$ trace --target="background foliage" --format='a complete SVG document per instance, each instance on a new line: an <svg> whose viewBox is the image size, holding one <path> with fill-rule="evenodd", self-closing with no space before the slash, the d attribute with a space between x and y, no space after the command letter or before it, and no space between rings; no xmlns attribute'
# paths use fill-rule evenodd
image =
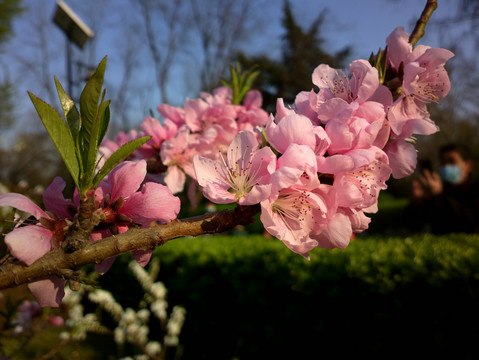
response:
<svg viewBox="0 0 479 360"><path fill-rule="evenodd" d="M476 309L479 298L479 237L471 235L453 235L441 237L426 235L406 237L372 237L355 240L344 250L314 249L309 262L291 252L279 241L258 236L241 237L211 236L170 242L155 251L161 262L160 277L169 290L168 298L171 303L183 305L187 310L187 317L180 340L184 349L183 359L223 359L306 358L316 352L326 358L366 355L370 358L402 358L411 356L469 358L475 358L479 354L474 340L479 334L473 325L479 320L479 314ZM134 294L122 266L116 266L102 278L102 285L120 295L124 302L134 301Z"/></svg>

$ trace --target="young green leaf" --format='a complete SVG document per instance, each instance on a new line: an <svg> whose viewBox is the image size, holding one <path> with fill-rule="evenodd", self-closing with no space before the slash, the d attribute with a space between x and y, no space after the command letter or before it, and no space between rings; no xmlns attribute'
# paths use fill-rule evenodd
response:
<svg viewBox="0 0 479 360"><path fill-rule="evenodd" d="M54 144L61 156L76 184L80 188L79 184L80 182L80 168L75 149L75 144L72 136L61 116L56 110L33 94L28 92L32 102L42 122Z"/></svg>
<svg viewBox="0 0 479 360"><path fill-rule="evenodd" d="M79 113L77 109L73 100L67 95L58 79L54 76L57 91L66 121L71 134L76 144L77 144L79 133L81 126L81 122Z"/></svg>
<svg viewBox="0 0 479 360"><path fill-rule="evenodd" d="M247 93L251 88L255 80L259 74L259 70L255 70L256 66L250 69L243 71L240 64L236 62L236 66L230 65L231 80L220 79L223 85L229 87L232 91L232 104L240 104Z"/></svg>
<svg viewBox="0 0 479 360"><path fill-rule="evenodd" d="M82 152L82 160L85 168L87 168L88 160L88 154L89 146L92 134L91 133L98 111L98 106L100 98L107 58L103 58L98 67L92 76L88 81L83 90L80 97L80 107L81 123L82 125L80 131L80 144Z"/></svg>
<svg viewBox="0 0 479 360"><path fill-rule="evenodd" d="M101 169L95 176L93 183L93 187L96 188L102 179L118 165L137 149L149 140L151 139L151 136L144 136L126 143L112 154L105 162L103 167Z"/></svg>
<svg viewBox="0 0 479 360"><path fill-rule="evenodd" d="M104 99L106 91L104 90L102 94L101 100L99 105L97 109L97 113L92 125L90 132L90 136L87 157L86 165L84 168L84 175L85 185L89 188L94 177L96 166L96 160L100 144L102 139L100 139L100 133L103 127L101 124L104 107Z"/></svg>
<svg viewBox="0 0 479 360"><path fill-rule="evenodd" d="M98 138L98 143L97 141L98 147L99 147L102 141L105 136L109 126L110 116L110 110L109 108L111 101L110 99L102 104L102 107L100 113L100 126Z"/></svg>
<svg viewBox="0 0 479 360"><path fill-rule="evenodd" d="M81 154L80 141L79 137L81 126L81 122L80 115L73 101L64 90L59 80L55 76L55 82L58 94L66 122L68 128L73 138L75 144L75 148L76 154L80 168L81 173L83 166L81 159L82 158Z"/></svg>

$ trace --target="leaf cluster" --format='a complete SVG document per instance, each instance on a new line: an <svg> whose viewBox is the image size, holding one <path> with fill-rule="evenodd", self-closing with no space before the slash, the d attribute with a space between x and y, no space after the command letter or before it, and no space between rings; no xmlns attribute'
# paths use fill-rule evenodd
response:
<svg viewBox="0 0 479 360"><path fill-rule="evenodd" d="M96 171L99 163L98 154L99 148L108 128L110 119L110 100L105 100L105 90L102 91L103 81L107 58L105 57L99 64L96 70L86 84L81 94L79 102L80 111L71 98L65 91L55 76L55 82L64 117L64 118L51 106L29 92L29 96L49 135L67 167L82 197L86 196L87 190L96 188L103 178L134 151L151 138L149 137L142 137L126 143L112 154L105 162L102 168Z"/></svg>
<svg viewBox="0 0 479 360"><path fill-rule="evenodd" d="M225 86L229 87L233 91L233 96L232 103L236 105L240 104L247 93L251 89L254 82L260 72L257 70L257 66L253 66L253 67L247 70L243 70L239 62L234 65L230 65L231 80L221 79L221 83Z"/></svg>

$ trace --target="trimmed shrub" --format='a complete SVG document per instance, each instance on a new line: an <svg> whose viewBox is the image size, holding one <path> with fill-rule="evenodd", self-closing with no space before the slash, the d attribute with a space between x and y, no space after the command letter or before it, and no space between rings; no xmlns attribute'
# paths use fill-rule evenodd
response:
<svg viewBox="0 0 479 360"><path fill-rule="evenodd" d="M479 321L479 236L465 235L453 235L441 237L424 235L404 238L369 238L354 240L346 250L314 249L310 262L290 251L279 241L258 236L243 237L209 236L171 241L154 252L161 260L160 278L169 290L168 300L173 304L183 305L187 311L186 320L180 339L184 349L183 359L287 359L326 358L364 355L370 358L432 357L477 358L476 342L479 332L476 325ZM126 279L121 279L126 300L131 293L124 286ZM110 276L114 273L105 275L105 288Z"/></svg>

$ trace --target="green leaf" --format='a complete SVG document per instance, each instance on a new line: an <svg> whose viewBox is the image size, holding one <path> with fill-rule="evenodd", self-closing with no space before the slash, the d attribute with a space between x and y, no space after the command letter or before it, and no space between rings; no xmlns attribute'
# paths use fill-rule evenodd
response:
<svg viewBox="0 0 479 360"><path fill-rule="evenodd" d="M246 94L251 88L258 75L260 74L260 71L258 70L251 72L251 70L247 70L249 71L244 74L245 76L244 81L243 81L240 93L239 92L240 101L244 98Z"/></svg>
<svg viewBox="0 0 479 360"><path fill-rule="evenodd" d="M80 115L77 109L73 100L67 95L58 79L55 76L55 82L57 91L66 121L71 134L76 144L77 144L81 125Z"/></svg>
<svg viewBox="0 0 479 360"><path fill-rule="evenodd" d="M100 112L100 126L97 145L98 144L99 147L101 143L105 136L109 126L110 116L110 110L109 108L111 101L110 99L102 104L103 105Z"/></svg>
<svg viewBox="0 0 479 360"><path fill-rule="evenodd" d="M68 95L64 90L59 80L55 76L55 83L65 119L66 119L67 126L73 138L75 144L75 148L76 154L80 168L80 173L82 172L83 166L81 159L82 159L79 136L81 127L81 122L80 115L76 107L74 102Z"/></svg>
<svg viewBox="0 0 479 360"><path fill-rule="evenodd" d="M28 93L35 108L40 117L42 122L54 144L60 154L70 173L78 188L80 189L79 182L80 184L80 168L75 149L75 144L72 136L61 116L55 109L31 93L29 91Z"/></svg>
<svg viewBox="0 0 479 360"><path fill-rule="evenodd" d="M102 168L96 175L93 181L93 187L97 187L101 180L119 164L124 160L137 149L149 140L151 139L151 136L145 136L126 143L112 154L105 162L104 166Z"/></svg>
<svg viewBox="0 0 479 360"><path fill-rule="evenodd" d="M221 83L225 86L229 87L232 91L232 104L240 104L247 93L251 88L255 80L259 74L259 70L255 70L258 66L254 66L250 69L243 71L240 64L237 61L236 66L230 65L231 80L229 81L221 78Z"/></svg>
<svg viewBox="0 0 479 360"><path fill-rule="evenodd" d="M102 119L102 115L104 108L104 99L106 91L104 90L102 94L101 100L99 105L97 109L97 113L94 121L91 128L89 141L88 152L86 158L86 165L84 169L84 176L85 186L90 187L95 174L96 164L96 160L99 148L102 138L100 139L100 134L102 126L101 123Z"/></svg>
<svg viewBox="0 0 479 360"><path fill-rule="evenodd" d="M80 111L81 119L80 140L80 144L82 152L82 160L86 171L88 172L88 154L89 146L92 134L91 133L98 111L98 105L100 98L107 58L103 58L95 72L88 81L83 90L80 97Z"/></svg>

